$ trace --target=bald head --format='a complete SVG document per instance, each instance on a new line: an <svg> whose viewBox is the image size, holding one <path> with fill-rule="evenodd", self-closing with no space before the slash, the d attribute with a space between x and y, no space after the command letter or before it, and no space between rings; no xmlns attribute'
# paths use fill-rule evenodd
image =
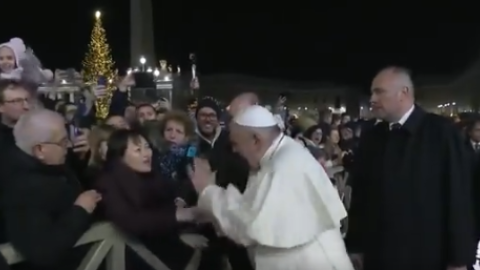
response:
<svg viewBox="0 0 480 270"><path fill-rule="evenodd" d="M397 122L414 104L414 87L408 70L398 67L389 67L380 71L375 77L372 82L371 91L371 100L372 111L376 118L377 118L391 122Z"/></svg>
<svg viewBox="0 0 480 270"><path fill-rule="evenodd" d="M403 91L409 96L413 98L414 86L411 78L410 71L404 68L400 67L388 67L381 70L376 76L373 81L373 85L384 85L386 89L387 87L393 90L399 91Z"/></svg>
<svg viewBox="0 0 480 270"><path fill-rule="evenodd" d="M21 117L14 126L13 132L16 144L19 148L28 154L32 154L32 148L40 143L53 142L54 138L66 134L63 117L59 113L44 109L36 109L27 112L21 116Z"/></svg>
<svg viewBox="0 0 480 270"><path fill-rule="evenodd" d="M232 101L229 106L229 112L231 116L235 116L239 112L249 106L258 104L259 100L258 96L254 93L250 92L246 93L243 93L235 97Z"/></svg>

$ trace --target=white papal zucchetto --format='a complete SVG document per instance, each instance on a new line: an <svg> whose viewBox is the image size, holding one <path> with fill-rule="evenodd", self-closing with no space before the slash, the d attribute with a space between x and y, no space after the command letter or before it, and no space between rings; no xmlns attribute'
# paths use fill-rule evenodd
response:
<svg viewBox="0 0 480 270"><path fill-rule="evenodd" d="M259 105L253 105L246 108L240 112L234 117L233 122L241 126L252 127L270 127L278 125L277 120L272 113L265 108Z"/></svg>

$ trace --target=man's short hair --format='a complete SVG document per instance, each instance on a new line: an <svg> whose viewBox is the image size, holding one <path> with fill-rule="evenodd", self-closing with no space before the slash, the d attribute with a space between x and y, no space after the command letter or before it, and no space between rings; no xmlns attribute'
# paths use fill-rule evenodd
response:
<svg viewBox="0 0 480 270"><path fill-rule="evenodd" d="M390 71L397 74L401 74L410 77L412 76L412 74L411 70L405 67L399 66L388 66L384 68L379 72L388 70Z"/></svg>
<svg viewBox="0 0 480 270"><path fill-rule="evenodd" d="M28 154L31 154L31 150L36 144L48 142L52 138L54 123L58 123L63 124L63 117L59 113L45 109L34 109L36 110L31 110L22 115L15 125L13 131L16 145L22 150ZM58 120L58 122L54 121Z"/></svg>
<svg viewBox="0 0 480 270"><path fill-rule="evenodd" d="M409 87L412 92L414 91L414 85L412 77L412 73L410 69L404 67L398 66L389 66L384 68L379 72L387 71L391 72L394 74L402 76L403 79L407 87Z"/></svg>
<svg viewBox="0 0 480 270"><path fill-rule="evenodd" d="M467 134L471 133L477 124L480 124L480 118L478 117L474 117L476 118L471 119L468 121L467 122L467 123L465 127L465 131Z"/></svg>
<svg viewBox="0 0 480 270"><path fill-rule="evenodd" d="M5 101L5 97L4 93L6 90L18 88L23 88L26 90L33 90L37 88L32 85L32 84L22 80L4 79L0 79L0 103L2 103Z"/></svg>

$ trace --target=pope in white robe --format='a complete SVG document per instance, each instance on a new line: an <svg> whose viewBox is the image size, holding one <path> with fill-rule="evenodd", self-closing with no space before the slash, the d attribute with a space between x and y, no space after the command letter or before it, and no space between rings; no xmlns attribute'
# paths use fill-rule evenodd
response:
<svg viewBox="0 0 480 270"><path fill-rule="evenodd" d="M231 141L236 151L248 161L253 171L243 195L232 184L226 189L212 184L214 175L210 170L206 161L195 160L195 169L191 174L192 181L199 194L198 207L212 216L217 227L226 236L234 241L247 247L256 270L352 270L353 266L346 251L340 230L340 222L347 214L338 194L321 166L306 149L289 137L283 134L278 127L274 116L266 109L254 104L236 115L230 125Z"/></svg>

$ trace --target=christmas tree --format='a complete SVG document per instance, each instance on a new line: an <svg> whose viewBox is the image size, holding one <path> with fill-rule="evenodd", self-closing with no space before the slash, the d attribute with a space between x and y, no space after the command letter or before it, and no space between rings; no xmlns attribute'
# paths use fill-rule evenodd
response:
<svg viewBox="0 0 480 270"><path fill-rule="evenodd" d="M114 69L114 63L112 59L111 52L107 40L105 30L102 25L101 14L98 10L95 14L95 23L92 31L91 38L85 58L82 64L83 65L82 72L84 80L87 84L96 85L99 78L101 77L105 78L107 83L106 88L106 93L100 97L97 98L96 103L96 117L102 119L107 116L111 98L115 87L113 83L115 80L116 73Z"/></svg>

